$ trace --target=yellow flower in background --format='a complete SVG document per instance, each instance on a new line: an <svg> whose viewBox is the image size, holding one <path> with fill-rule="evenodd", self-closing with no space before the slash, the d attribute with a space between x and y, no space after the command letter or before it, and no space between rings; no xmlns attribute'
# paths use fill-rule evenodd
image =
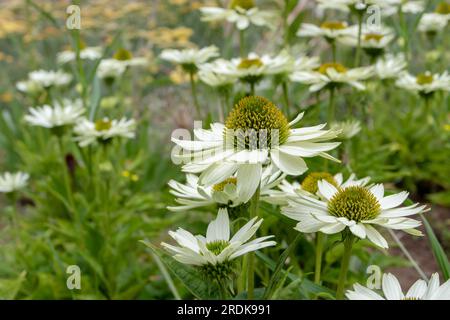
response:
<svg viewBox="0 0 450 320"><path fill-rule="evenodd" d="M194 46L190 39L193 34L193 30L189 28L185 27L180 27L171 29L169 28L161 27L153 30L147 31L143 31L139 34L145 38L152 42L156 45L163 48L172 47L180 47L184 48Z"/></svg>
<svg viewBox="0 0 450 320"><path fill-rule="evenodd" d="M190 81L189 74L186 73L181 66L177 66L169 75L169 77L174 84L182 84L187 83ZM194 77L196 77L195 74Z"/></svg>

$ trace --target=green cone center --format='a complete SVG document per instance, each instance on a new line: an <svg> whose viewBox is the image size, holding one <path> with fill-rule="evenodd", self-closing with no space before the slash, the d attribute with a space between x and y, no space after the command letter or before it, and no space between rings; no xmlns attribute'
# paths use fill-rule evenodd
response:
<svg viewBox="0 0 450 320"><path fill-rule="evenodd" d="M97 120L95 123L95 127L96 131L105 131L110 130L112 126L112 122L111 121L106 119L101 119L103 120Z"/></svg>
<svg viewBox="0 0 450 320"><path fill-rule="evenodd" d="M243 9L248 10L254 7L255 7L255 1L253 0L232 0L230 4L230 8L235 9L239 7Z"/></svg>
<svg viewBox="0 0 450 320"><path fill-rule="evenodd" d="M268 148L277 142L271 140L277 139L280 145L287 141L289 134L289 122L282 112L277 106L267 99L259 96L250 96L242 99L238 102L228 116L225 123L225 133L227 142L232 141L228 139L234 139L234 146L243 147L247 149Z"/></svg>
<svg viewBox="0 0 450 320"><path fill-rule="evenodd" d="M315 172L311 173L305 178L301 184L301 188L306 191L307 191L313 194L316 194L318 190L318 181L325 180L337 188L338 188L338 185L334 178L330 173L324 172Z"/></svg>
<svg viewBox="0 0 450 320"><path fill-rule="evenodd" d="M210 242L209 241L206 245L206 248L217 256L218 255L227 247L229 246L229 242L224 240L218 240Z"/></svg>
<svg viewBox="0 0 450 320"><path fill-rule="evenodd" d="M339 190L331 199L328 204L328 210L330 214L336 217L344 217L350 220L358 222L366 220L370 220L376 218L379 214L381 210L380 204L374 195L366 188L359 186L351 186L344 189Z"/></svg>

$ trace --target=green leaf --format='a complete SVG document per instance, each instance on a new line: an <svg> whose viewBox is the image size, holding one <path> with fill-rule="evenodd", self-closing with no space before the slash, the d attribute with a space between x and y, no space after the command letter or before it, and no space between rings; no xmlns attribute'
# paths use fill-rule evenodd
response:
<svg viewBox="0 0 450 320"><path fill-rule="evenodd" d="M219 295L216 288L213 289L211 286L208 286L208 282L193 268L178 262L166 253L152 244L146 241L140 241L152 250L161 260L164 264L183 284L196 298L208 300L213 299L218 299Z"/></svg>
<svg viewBox="0 0 450 320"><path fill-rule="evenodd" d="M296 237L281 255L277 263L273 274L269 282L264 294L263 299L270 299L273 295L274 294L278 284L283 276L282 270L286 260L288 258L292 251L296 246L300 238L300 234L299 233Z"/></svg>
<svg viewBox="0 0 450 320"><path fill-rule="evenodd" d="M450 278L450 265L447 257L434 232L431 226L425 217L421 214L422 219L431 245L434 257L442 272L445 282Z"/></svg>
<svg viewBox="0 0 450 320"><path fill-rule="evenodd" d="M0 299L11 300L15 299L22 285L22 284L26 277L26 271L24 271L20 273L20 274L17 278L13 279L0 279Z"/></svg>

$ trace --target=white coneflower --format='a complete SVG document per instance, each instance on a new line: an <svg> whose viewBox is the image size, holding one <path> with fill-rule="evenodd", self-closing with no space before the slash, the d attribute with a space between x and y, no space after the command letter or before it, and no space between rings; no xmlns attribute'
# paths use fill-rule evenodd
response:
<svg viewBox="0 0 450 320"><path fill-rule="evenodd" d="M18 86L19 90L23 91L27 90L32 86L37 86L45 88L67 86L71 81L73 77L69 74L59 70L55 71L38 70L29 73L28 77L28 81L24 82Z"/></svg>
<svg viewBox="0 0 450 320"><path fill-rule="evenodd" d="M384 197L384 188L382 184L378 184L368 187L362 181L345 187L337 187L325 180L320 180L318 184L318 191L321 195L321 199L299 193L297 197L290 198L289 205L283 209L283 214L299 222L295 229L303 233L322 232L328 234L340 233L346 229L359 238L363 239L367 238L375 244L383 248L388 248L387 242L383 237L373 226L379 226L391 229L400 230L416 235L422 234L416 229L422 222L406 217L424 212L426 207L415 204L405 207L398 207L409 197L406 191Z"/></svg>
<svg viewBox="0 0 450 320"><path fill-rule="evenodd" d="M204 7L200 8L202 16L202 21L212 22L217 21L227 21L236 25L239 30L245 30L252 24L258 26L265 26L273 29L275 25L276 16L275 12L266 10L261 10L255 6L254 0L233 0L230 4L230 8L210 7Z"/></svg>
<svg viewBox="0 0 450 320"><path fill-rule="evenodd" d="M79 53L80 59L85 60L97 60L101 58L102 56L102 51L101 47L88 47L81 49ZM76 52L71 50L66 50L59 53L58 53L57 57L57 61L59 64L63 64L76 60Z"/></svg>
<svg viewBox="0 0 450 320"><path fill-rule="evenodd" d="M25 121L34 126L38 126L50 129L54 129L58 131L59 129L63 130L65 127L74 125L81 117L84 114L85 110L82 105L81 100L72 101L65 98L61 103L55 102L53 106L47 105L42 105L44 106L29 109L29 114L24 117Z"/></svg>
<svg viewBox="0 0 450 320"><path fill-rule="evenodd" d="M87 119L83 119L74 127L75 141L77 141L82 148L95 143L108 143L115 138L125 138L130 139L135 137L135 130L136 124L133 119L129 120L125 118L118 120L111 120L106 118L92 122Z"/></svg>
<svg viewBox="0 0 450 320"><path fill-rule="evenodd" d="M375 75L382 80L392 79L396 79L407 67L407 63L403 54L396 55L387 55L380 59L378 59L374 66Z"/></svg>
<svg viewBox="0 0 450 320"><path fill-rule="evenodd" d="M232 74L221 73L217 71L220 69L221 60L217 60L210 63L201 64L199 68L198 76L199 74L199 79L207 85L213 87L223 87L235 84L238 79L238 77Z"/></svg>
<svg viewBox="0 0 450 320"><path fill-rule="evenodd" d="M425 73L414 76L406 72L400 75L396 83L398 87L427 96L437 91L450 91L450 76L447 71L441 74L433 74L427 71Z"/></svg>
<svg viewBox="0 0 450 320"><path fill-rule="evenodd" d="M449 20L447 16L441 14L435 13L425 13L421 18L418 26L418 30L422 32L424 32L428 34L433 35L444 30L446 28L448 21Z"/></svg>
<svg viewBox="0 0 450 320"><path fill-rule="evenodd" d="M450 300L450 280L447 280L444 284L440 285L438 273L434 273L428 283L424 280L419 279L410 287L406 294L404 294L399 282L395 276L389 273L383 275L382 284L382 288L383 296L373 290L370 289L359 284L355 284L353 290L348 290L346 295L349 300Z"/></svg>
<svg viewBox="0 0 450 320"><path fill-rule="evenodd" d="M332 42L345 36L349 36L355 32L356 26L348 26L347 22L339 21L326 21L318 26L314 24L307 23L303 23L300 27L299 31L297 32L297 36L302 37L324 37L327 41Z"/></svg>
<svg viewBox="0 0 450 320"><path fill-rule="evenodd" d="M318 7L322 9L331 9L338 10L346 12L354 12L363 13L371 6L376 6L382 10L390 6L392 0L367 0L363 1L359 0L316 0L318 3Z"/></svg>
<svg viewBox="0 0 450 320"><path fill-rule="evenodd" d="M170 231L169 234L180 246L174 246L163 242L162 246L167 250L173 254L173 258L184 264L196 266L209 277L215 279L219 279L228 278L233 272L233 260L250 252L256 251L264 248L276 245L276 241L266 241L274 237L268 236L262 237L249 241L253 236L261 225L263 220L256 217L252 219L240 229L230 239L230 223L227 210L224 208L218 210L217 218L208 225L206 237L199 235L195 236L181 228L174 232Z"/></svg>
<svg viewBox="0 0 450 320"><path fill-rule="evenodd" d="M350 139L358 134L361 130L361 122L355 119L349 119L349 120L338 122L332 122L330 125L331 130L333 130L337 132L339 132L337 139L346 140Z"/></svg>
<svg viewBox="0 0 450 320"><path fill-rule="evenodd" d="M168 183L171 188L170 192L177 197L176 202L180 205L167 208L172 211L185 211L194 208L209 206L215 204L221 207L225 207L233 208L239 206L248 202L253 194L251 190L246 190L246 179L238 181L236 177L230 177L219 183L212 186L206 187L200 185L198 176L191 174L186 174L186 185L173 180ZM261 196L265 195L285 177L280 171L273 172L270 166L264 172L261 179Z"/></svg>
<svg viewBox="0 0 450 320"><path fill-rule="evenodd" d="M191 73L196 73L201 65L205 63L212 58L218 57L219 55L218 48L215 46L211 46L200 49L185 49L181 50L169 49L164 50L160 55L161 59L180 65L186 72Z"/></svg>
<svg viewBox="0 0 450 320"><path fill-rule="evenodd" d="M17 191L26 187L29 179L29 175L27 173L19 172L14 173L6 172L0 175L0 193L11 193Z"/></svg>
<svg viewBox="0 0 450 320"><path fill-rule="evenodd" d="M41 93L44 89L44 88L40 83L27 79L29 80L20 81L16 83L16 88L20 91L27 94L32 95L36 95Z"/></svg>
<svg viewBox="0 0 450 320"><path fill-rule="evenodd" d="M148 62L147 58L143 57L134 57L132 53L124 48L120 48L114 53L113 58L123 64L126 68L131 67L145 66L149 63Z"/></svg>
<svg viewBox="0 0 450 320"><path fill-rule="evenodd" d="M289 77L293 82L298 82L310 85L309 89L312 93L331 86L336 86L344 84L347 84L354 87L359 90L364 90L365 86L361 81L365 80L372 76L373 72L373 67L364 67L349 69L339 63L329 62L331 63L325 63L314 70L296 72Z"/></svg>
<svg viewBox="0 0 450 320"><path fill-rule="evenodd" d="M425 9L425 2L421 0L388 0L388 6L383 8L382 9L382 14L386 16L391 16L389 15L397 14L401 11L403 13L419 14L423 12Z"/></svg>
<svg viewBox="0 0 450 320"><path fill-rule="evenodd" d="M325 125L294 129L294 125L302 119L303 113L298 115L293 121L289 122L281 111L271 102L263 97L251 96L241 99L227 117L225 124L213 123L210 130L198 129L194 131L197 140L191 141L172 138L172 141L188 152L175 157L188 162L183 167L184 172L200 173L200 184L210 186L219 183L236 174L237 180L245 181L254 191L259 187L264 166L271 164L286 174L299 175L306 171L307 167L303 158L319 156L336 160L325 152L337 147L339 143L328 141L336 137L336 133L328 130L322 130Z"/></svg>
<svg viewBox="0 0 450 320"><path fill-rule="evenodd" d="M278 75L280 74L289 73L294 67L295 63L291 56L284 51L281 52L281 53L273 57L266 55L260 56L255 53L251 53L245 58L236 58L229 61L223 60L219 60L216 62L215 69L218 74L222 74L239 78L243 82L253 84L257 83L266 76Z"/></svg>
<svg viewBox="0 0 450 320"><path fill-rule="evenodd" d="M296 181L290 182L284 179L278 186L279 190L274 189L267 191L267 196L263 197L263 200L270 203L280 205L287 205L290 197L298 197L299 194L304 194L308 196L320 198L318 186L318 181L325 180L331 184L338 188L343 188L356 185L366 186L370 180L368 177L360 179L356 178L355 174L351 174L345 182L342 173L335 174L334 176L327 172L312 172L305 177L301 183Z"/></svg>
<svg viewBox="0 0 450 320"><path fill-rule="evenodd" d="M97 75L100 79L104 79L108 82L112 82L113 80L122 76L126 70L126 65L120 61L115 59L103 59L98 66L97 71Z"/></svg>
<svg viewBox="0 0 450 320"><path fill-rule="evenodd" d="M361 38L360 45L368 55L376 57L382 55L387 46L390 44L395 37L395 33L391 28L383 26L375 28L371 27L363 27L361 31ZM358 46L358 30L354 28L352 33L339 39L340 43L351 46L356 47Z"/></svg>

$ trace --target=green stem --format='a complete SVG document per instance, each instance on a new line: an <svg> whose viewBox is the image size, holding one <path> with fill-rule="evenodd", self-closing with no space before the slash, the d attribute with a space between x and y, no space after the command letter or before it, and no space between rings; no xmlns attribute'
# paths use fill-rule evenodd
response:
<svg viewBox="0 0 450 320"><path fill-rule="evenodd" d="M250 82L250 92L253 97L255 94L255 82L251 81L253 82Z"/></svg>
<svg viewBox="0 0 450 320"><path fill-rule="evenodd" d="M190 79L191 89L193 100L196 110L197 116L201 117L201 113L200 106L198 101L196 84L195 81L194 76L194 72L189 72Z"/></svg>
<svg viewBox="0 0 450 320"><path fill-rule="evenodd" d="M355 67L359 67L360 66L361 58L361 45L362 27L363 17L363 13L359 13L358 16L358 35L357 48L355 58Z"/></svg>
<svg viewBox="0 0 450 320"><path fill-rule="evenodd" d="M330 125L334 119L335 113L335 87L333 86L331 86L329 90L329 97L328 116L328 125Z"/></svg>
<svg viewBox="0 0 450 320"><path fill-rule="evenodd" d="M398 9L399 19L400 24L402 31L402 38L404 42L403 44L403 48L405 59L408 64L409 60L409 40L407 34L407 26L405 22L404 15L402 9L402 5L400 5Z"/></svg>
<svg viewBox="0 0 450 320"><path fill-rule="evenodd" d="M221 300L228 300L229 297L227 289L228 287L226 281L222 281L224 280L220 278L217 278L217 284L219 288L219 296Z"/></svg>
<svg viewBox="0 0 450 320"><path fill-rule="evenodd" d="M315 255L316 253L315 260L315 274L314 281L316 284L320 284L321 273L321 269L323 250L325 235L321 232L317 232L316 235L316 250Z"/></svg>
<svg viewBox="0 0 450 320"><path fill-rule="evenodd" d="M244 30L239 30L239 44L240 56L241 58L245 58L246 54L245 53L245 37Z"/></svg>
<svg viewBox="0 0 450 320"><path fill-rule="evenodd" d="M285 115L286 115L289 120L290 118L290 110L289 110L290 105L289 96L288 85L286 81L283 81L282 83L283 97L285 105Z"/></svg>
<svg viewBox="0 0 450 320"><path fill-rule="evenodd" d="M63 143L63 139L62 135L57 137L58 141L61 164L63 172L63 177L66 191L68 200L71 208L71 210L75 211L74 201L72 192L72 188L70 184L70 180L68 170L65 159L65 155Z"/></svg>
<svg viewBox="0 0 450 320"><path fill-rule="evenodd" d="M344 241L344 251L342 259L341 266L336 294L336 299L341 300L343 300L345 287L349 265L350 260L352 252L352 248L354 239L353 235L349 232L346 237Z"/></svg>
<svg viewBox="0 0 450 320"><path fill-rule="evenodd" d="M333 40L330 42L332 51L331 54L332 52L332 60L335 64L337 59L336 49L336 45L335 40Z"/></svg>
<svg viewBox="0 0 450 320"><path fill-rule="evenodd" d="M247 296L249 300L253 300L254 298L254 289L255 267L254 255L253 253L249 253L248 257L247 278ZM250 203L249 218L251 219L257 216L258 214L259 203L260 193L260 189L259 186L252 198Z"/></svg>

